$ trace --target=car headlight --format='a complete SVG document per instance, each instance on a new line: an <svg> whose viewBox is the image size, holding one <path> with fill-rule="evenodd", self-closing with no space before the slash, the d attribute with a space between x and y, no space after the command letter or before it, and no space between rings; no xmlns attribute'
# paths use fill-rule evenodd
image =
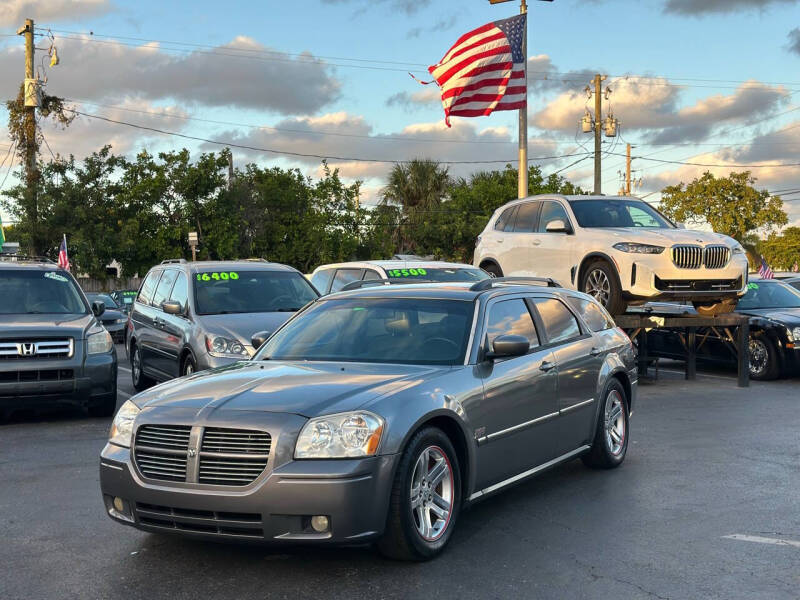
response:
<svg viewBox="0 0 800 600"><path fill-rule="evenodd" d="M294 455L295 459L325 459L373 456L377 451L384 428L384 420L379 416L367 411L357 411L335 414L311 419L306 423L297 439Z"/></svg>
<svg viewBox="0 0 800 600"><path fill-rule="evenodd" d="M130 447L134 423L136 417L141 409L128 399L119 409L113 420L109 434L109 442L124 447Z"/></svg>
<svg viewBox="0 0 800 600"><path fill-rule="evenodd" d="M736 244L738 245L734 245L731 249L732 255L744 254L745 252L744 248L740 245Z"/></svg>
<svg viewBox="0 0 800 600"><path fill-rule="evenodd" d="M787 330L788 336L790 341L800 342L800 327L795 327L795 328L791 330L792 331Z"/></svg>
<svg viewBox="0 0 800 600"><path fill-rule="evenodd" d="M127 319L125 318L120 318L115 321L116 324L123 324L127 322Z"/></svg>
<svg viewBox="0 0 800 600"><path fill-rule="evenodd" d="M237 340L231 339L221 336L206 336L206 344L208 352L212 357L245 358L249 356L243 344Z"/></svg>
<svg viewBox="0 0 800 600"><path fill-rule="evenodd" d="M88 335L87 338L87 354L98 354L110 352L113 348L113 341L110 335L107 331L103 330L103 331Z"/></svg>
<svg viewBox="0 0 800 600"><path fill-rule="evenodd" d="M621 242L613 245L614 249L624 252L629 253L658 254L663 253L664 247L660 246L628 242Z"/></svg>

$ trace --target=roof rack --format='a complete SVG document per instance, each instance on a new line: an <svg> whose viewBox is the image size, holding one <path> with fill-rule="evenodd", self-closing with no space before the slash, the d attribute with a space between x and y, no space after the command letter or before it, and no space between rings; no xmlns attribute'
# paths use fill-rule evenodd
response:
<svg viewBox="0 0 800 600"><path fill-rule="evenodd" d="M187 262L186 259L182 258L175 258L171 259L167 259L163 260L160 264L182 264Z"/></svg>
<svg viewBox="0 0 800 600"><path fill-rule="evenodd" d="M493 288L495 284L518 284L523 285L528 284L543 285L547 287L561 288L562 287L558 282L551 278L541 277L497 277L478 281L470 287L470 291L482 291Z"/></svg>
<svg viewBox="0 0 800 600"><path fill-rule="evenodd" d="M350 282L341 288L339 291L347 291L359 289L363 287L386 285L390 285L390 281L379 279L371 279L367 280L359 280Z"/></svg>
<svg viewBox="0 0 800 600"><path fill-rule="evenodd" d="M23 254L15 253L0 253L0 260L10 261L33 262L45 263L52 264L57 264L50 259L46 257L38 256L32 256Z"/></svg>

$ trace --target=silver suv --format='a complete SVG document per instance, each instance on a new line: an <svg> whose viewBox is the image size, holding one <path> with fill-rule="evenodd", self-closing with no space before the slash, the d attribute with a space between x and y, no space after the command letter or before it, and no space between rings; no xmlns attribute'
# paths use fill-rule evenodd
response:
<svg viewBox="0 0 800 600"><path fill-rule="evenodd" d="M187 262L181 258L164 261L149 271L140 288L132 307L126 337L126 347L131 363L133 386L140 391L159 381L248 359L255 352L251 340L254 334L265 335L276 330L290 315L320 295L298 270L285 265L253 260L239 261Z"/></svg>

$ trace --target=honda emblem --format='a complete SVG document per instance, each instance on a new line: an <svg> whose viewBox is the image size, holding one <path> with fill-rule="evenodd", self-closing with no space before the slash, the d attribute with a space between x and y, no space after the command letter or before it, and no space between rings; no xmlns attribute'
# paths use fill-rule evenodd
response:
<svg viewBox="0 0 800 600"><path fill-rule="evenodd" d="M36 345L33 343L19 343L18 346L18 355L23 356L34 356L36 353Z"/></svg>

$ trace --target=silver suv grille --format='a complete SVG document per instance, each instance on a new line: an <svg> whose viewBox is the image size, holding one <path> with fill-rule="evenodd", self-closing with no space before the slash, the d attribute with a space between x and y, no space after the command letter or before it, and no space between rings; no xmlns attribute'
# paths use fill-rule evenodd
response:
<svg viewBox="0 0 800 600"><path fill-rule="evenodd" d="M74 343L72 338L66 339L20 339L0 341L0 360L25 360L48 359L60 359L72 357L74 350Z"/></svg>
<svg viewBox="0 0 800 600"><path fill-rule="evenodd" d="M137 429L134 446L134 460L141 474L146 478L181 482L231 486L245 486L256 480L266 468L271 448L271 435L266 432L239 429L146 424Z"/></svg>
<svg viewBox="0 0 800 600"><path fill-rule="evenodd" d="M727 246L721 245L712 245L704 248L700 246L692 245L676 245L671 248L673 262L678 268L691 269L699 269L702 265L709 269L716 269L723 268L730 261L730 250Z"/></svg>

